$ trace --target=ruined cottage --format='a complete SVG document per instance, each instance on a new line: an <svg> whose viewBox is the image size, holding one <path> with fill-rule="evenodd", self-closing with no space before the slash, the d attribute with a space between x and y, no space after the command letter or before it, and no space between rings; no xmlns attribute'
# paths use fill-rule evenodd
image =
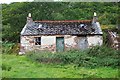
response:
<svg viewBox="0 0 120 80"><path fill-rule="evenodd" d="M102 35L103 34L101 29L100 24L97 19L96 13L94 13L93 19L89 20L73 20L55 21L45 21L47 20L41 21L33 21L30 13L29 13L26 24L22 30L21 32L20 39L20 52L24 52L38 50L43 50L59 52L72 49L77 49L81 50L89 48L97 45L101 46L103 42Z"/></svg>

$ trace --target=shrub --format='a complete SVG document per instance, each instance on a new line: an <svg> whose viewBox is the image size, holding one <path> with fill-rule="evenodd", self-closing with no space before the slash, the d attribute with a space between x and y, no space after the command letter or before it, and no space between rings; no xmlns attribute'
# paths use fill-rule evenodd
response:
<svg viewBox="0 0 120 80"><path fill-rule="evenodd" d="M117 67L119 66L118 63L119 62L118 51L112 50L112 49L105 46L100 46L102 47L97 46L95 47L94 47L90 49L82 51L76 50L72 50L64 52L59 53L43 52L32 52L28 54L27 53L27 57L28 57L32 60L39 62L48 63L52 63L67 64L75 64L77 66L87 67L91 67L94 68L92 67L106 66Z"/></svg>
<svg viewBox="0 0 120 80"><path fill-rule="evenodd" d="M113 50L113 49L106 46L103 46L99 47L101 46L97 46L92 48L88 51L89 56L93 57L94 59L93 58L91 62L96 63L98 67L99 66L107 66L118 67L119 65L118 64L120 61L119 62L119 58L118 54L119 56L119 51Z"/></svg>
<svg viewBox="0 0 120 80"><path fill-rule="evenodd" d="M14 53L18 53L20 48L19 44L18 43L14 43L4 42L2 44L2 53L9 54Z"/></svg>

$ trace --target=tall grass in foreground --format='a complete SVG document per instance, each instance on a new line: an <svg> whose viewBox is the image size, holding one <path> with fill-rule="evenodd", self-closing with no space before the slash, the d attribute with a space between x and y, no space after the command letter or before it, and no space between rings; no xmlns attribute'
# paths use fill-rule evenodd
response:
<svg viewBox="0 0 120 80"><path fill-rule="evenodd" d="M2 57L2 61L3 61L1 66L2 68L2 72L1 70L2 76L0 74L0 77L5 78L12 78L11 80L14 78L19 78L17 79L21 78L118 78L118 70L117 68L105 67L94 68L94 69L82 67L76 67L75 65L67 64L69 65L53 64L47 64L35 62L29 60L26 56L22 55L23 56L8 54L3 54ZM113 79L115 80L117 79Z"/></svg>
<svg viewBox="0 0 120 80"><path fill-rule="evenodd" d="M39 62L46 63L61 64L74 64L78 67L91 67L91 68L104 66L111 67L115 68L119 66L118 62L119 63L120 62L119 59L119 53L118 53L119 51L114 50L105 46L100 46L102 47L97 46L95 47L93 47L93 48L82 51L76 50L72 50L64 52L59 53L43 52L29 52L27 55L27 57L31 59L32 60Z"/></svg>

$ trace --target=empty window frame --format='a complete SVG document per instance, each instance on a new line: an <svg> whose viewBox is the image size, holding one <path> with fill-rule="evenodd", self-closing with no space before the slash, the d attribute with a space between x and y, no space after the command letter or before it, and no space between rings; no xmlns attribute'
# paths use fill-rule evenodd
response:
<svg viewBox="0 0 120 80"><path fill-rule="evenodd" d="M41 45L41 37L35 37L35 45Z"/></svg>

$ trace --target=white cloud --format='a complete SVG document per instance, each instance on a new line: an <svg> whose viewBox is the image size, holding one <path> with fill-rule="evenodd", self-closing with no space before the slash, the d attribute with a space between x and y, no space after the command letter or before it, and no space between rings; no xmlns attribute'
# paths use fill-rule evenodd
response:
<svg viewBox="0 0 120 80"><path fill-rule="evenodd" d="M1 3L7 3L8 4L12 2L30 2L35 0L3 0L1 1L0 2Z"/></svg>

